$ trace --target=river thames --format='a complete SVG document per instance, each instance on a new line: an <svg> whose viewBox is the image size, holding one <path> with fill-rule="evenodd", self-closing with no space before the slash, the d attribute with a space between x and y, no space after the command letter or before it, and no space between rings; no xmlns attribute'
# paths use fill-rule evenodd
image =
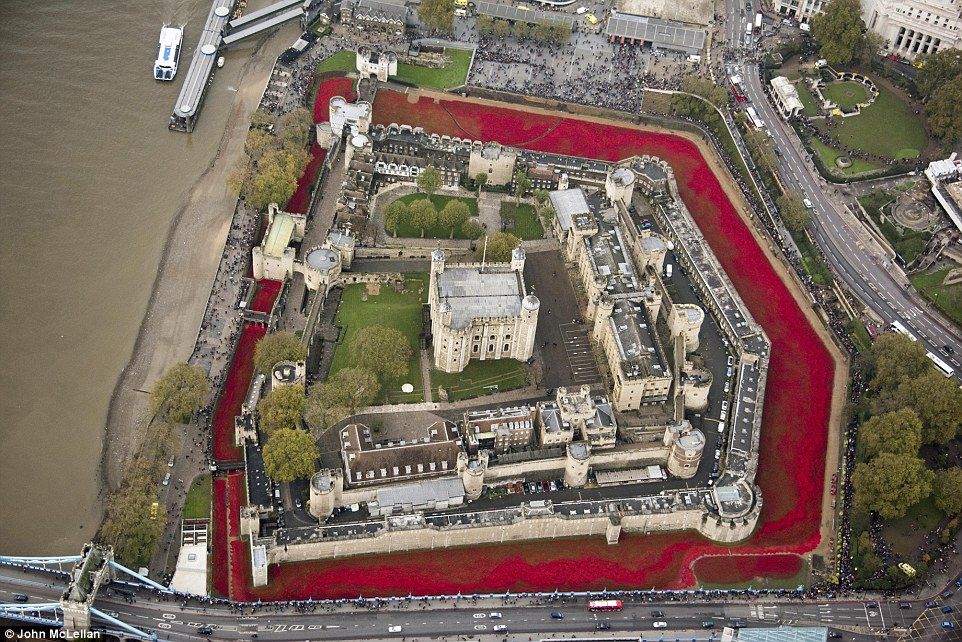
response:
<svg viewBox="0 0 962 642"><path fill-rule="evenodd" d="M168 132L166 125L210 5L208 0L162 0L150 3L53 0L45 1L11 0L0 4L0 279L0 353L3 357L0 409L0 554L75 553L95 532L100 520L99 468L106 415L111 393L134 347L169 227L191 188L216 153L240 75L244 52L231 53L211 88L197 131L190 135ZM178 77L169 84L152 80L152 68L160 28L165 21L187 26Z"/></svg>

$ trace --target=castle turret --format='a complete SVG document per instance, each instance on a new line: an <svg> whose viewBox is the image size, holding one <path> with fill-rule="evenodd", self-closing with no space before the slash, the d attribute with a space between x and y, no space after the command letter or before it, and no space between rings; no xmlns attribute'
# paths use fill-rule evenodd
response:
<svg viewBox="0 0 962 642"><path fill-rule="evenodd" d="M604 335L604 331L613 312L614 306L613 300L606 296L602 296L595 306L594 322L594 326L592 330L592 337L594 341L600 343Z"/></svg>
<svg viewBox="0 0 962 642"><path fill-rule="evenodd" d="M446 257L444 250L440 248L437 248L431 252L431 268L433 273L440 273L444 271Z"/></svg>
<svg viewBox="0 0 962 642"><path fill-rule="evenodd" d="M589 466L590 452L590 446L585 442L573 442L568 444L567 443L564 476L564 480L568 487L575 488L583 487L587 483Z"/></svg>
<svg viewBox="0 0 962 642"><path fill-rule="evenodd" d="M693 428L686 421L683 426L671 427L667 430L671 433L669 457L667 465L668 471L676 477L685 479L693 477L696 473L701 460L706 442L704 435L700 430Z"/></svg>
<svg viewBox="0 0 962 642"><path fill-rule="evenodd" d="M529 294L522 299L521 321L518 338L519 348L516 353L519 359L523 360L529 358L533 353L538 320L538 316L540 308L540 301L534 294Z"/></svg>
<svg viewBox="0 0 962 642"><path fill-rule="evenodd" d="M324 469L312 476L310 484L310 513L319 520L323 521L333 513L335 507L340 506L343 489L343 475L341 469Z"/></svg>
<svg viewBox="0 0 962 642"><path fill-rule="evenodd" d="M675 304L670 308L668 321L671 336L684 335L686 354L696 351L699 346L699 333L706 314L699 306L692 304Z"/></svg>
<svg viewBox="0 0 962 642"><path fill-rule="evenodd" d="M523 272L525 263L525 250L519 246L515 248L512 252L511 265L511 269L519 272Z"/></svg>
<svg viewBox="0 0 962 642"><path fill-rule="evenodd" d="M470 457L464 452L458 453L457 465L457 469L465 489L465 496L468 501L473 501L477 499L481 496L483 490L484 478L488 463L488 452L483 450L478 453L476 457Z"/></svg>

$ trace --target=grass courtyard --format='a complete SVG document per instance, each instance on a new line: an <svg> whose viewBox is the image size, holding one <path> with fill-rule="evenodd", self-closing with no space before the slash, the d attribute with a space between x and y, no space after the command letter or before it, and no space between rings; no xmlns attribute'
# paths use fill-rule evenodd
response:
<svg viewBox="0 0 962 642"><path fill-rule="evenodd" d="M447 89L463 85L466 80L472 56L472 50L448 48L444 52L452 61L445 67L436 69L399 62L397 80L426 88L439 89Z"/></svg>
<svg viewBox="0 0 962 642"><path fill-rule="evenodd" d="M425 229L423 238L438 239L446 239L450 238L468 240L474 240L464 235L460 227L453 230L453 238L451 228L443 226L439 222L435 225ZM439 214L450 200L460 200L468 206L472 217L476 217L478 213L477 199L468 197L457 197L435 194L429 198ZM406 238L418 238L422 237L420 228L415 227L408 218L400 222L396 231L396 236ZM418 200L428 198L427 194L421 193L414 193L396 199L408 205Z"/></svg>
<svg viewBox="0 0 962 642"><path fill-rule="evenodd" d="M962 326L962 281L951 285L944 285L943 281L950 270L946 269L928 273L919 273L910 276L910 280L915 288L955 323Z"/></svg>
<svg viewBox="0 0 962 642"><path fill-rule="evenodd" d="M927 144L926 133L919 119L913 112L911 107L892 91L883 86L879 86L879 95L871 105L861 110L859 115L846 118L836 118L837 126L830 131L844 145L876 155L898 159L908 159L918 157Z"/></svg>
<svg viewBox="0 0 962 642"><path fill-rule="evenodd" d="M447 66L439 68L432 68L399 62L396 80L425 88L440 89L447 89L463 85L466 80L472 56L472 50L449 48L444 52L452 61ZM351 50L342 50L320 62L315 70L317 74L336 71L346 73L356 72L356 53Z"/></svg>
<svg viewBox="0 0 962 642"><path fill-rule="evenodd" d="M544 238L544 229L532 205L523 203L517 204L507 201L501 201L501 218L505 226L505 231L509 232L523 240L532 240Z"/></svg>
<svg viewBox="0 0 962 642"><path fill-rule="evenodd" d="M431 370L431 380L434 391L440 386L446 389L450 401L469 399L494 392L501 392L526 386L528 382L528 372L525 364L513 359L504 359L500 360L471 360L465 370L460 373L447 373L437 370Z"/></svg>
<svg viewBox="0 0 962 642"><path fill-rule="evenodd" d="M844 111L852 111L860 103L868 102L869 96L869 92L862 83L853 81L838 81L827 84L822 90L824 96L836 104Z"/></svg>
<svg viewBox="0 0 962 642"><path fill-rule="evenodd" d="M182 511L182 519L203 519L210 518L211 514L211 495L212 491L210 474L202 474L195 479L187 495Z"/></svg>
<svg viewBox="0 0 962 642"><path fill-rule="evenodd" d="M846 176L854 176L879 169L881 166L859 158L850 157L851 165L845 169L837 166L835 160L844 154L826 145L814 137L809 140L809 144L813 150L817 153L825 166L831 171L839 175Z"/></svg>
<svg viewBox="0 0 962 642"><path fill-rule="evenodd" d="M337 71L346 73L356 71L356 53L351 50L342 50L321 61L316 68L316 73L318 74Z"/></svg>
<svg viewBox="0 0 962 642"><path fill-rule="evenodd" d="M399 378L382 381L382 389L378 403L410 403L423 401L423 389L419 358L419 337L422 325L422 305L426 303L429 277L426 273L405 274L404 291L398 292L390 285L370 286L366 284L351 284L345 287L335 323L343 328L343 334L333 356L330 374L351 366L351 344L358 331L372 325L381 325L399 330L407 339L412 353L405 375ZM401 392L401 386L406 383L414 385L414 392L405 394Z"/></svg>
<svg viewBox="0 0 962 642"><path fill-rule="evenodd" d="M880 190L858 197L860 203L893 248L906 263L911 262L922 252L931 236L928 232L924 232L907 229L903 230L888 219L883 220L884 208L895 200L895 196L884 190Z"/></svg>
<svg viewBox="0 0 962 642"><path fill-rule="evenodd" d="M816 97L813 95L806 82L800 81L795 83L799 98L803 105L803 114L808 117L813 117L821 114Z"/></svg>

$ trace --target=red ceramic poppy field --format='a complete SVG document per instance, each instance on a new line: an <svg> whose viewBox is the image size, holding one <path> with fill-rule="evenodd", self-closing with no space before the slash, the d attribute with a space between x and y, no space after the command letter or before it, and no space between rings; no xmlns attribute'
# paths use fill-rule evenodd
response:
<svg viewBox="0 0 962 642"><path fill-rule="evenodd" d="M326 156L327 150L323 148L315 143L310 150L311 159L299 180L295 191L285 206L284 210L291 213L306 214L311 195L311 189L317 179L318 172Z"/></svg>
<svg viewBox="0 0 962 642"><path fill-rule="evenodd" d="M256 290L255 295L250 307L252 311L270 314L278 294L283 284L281 281L269 279L263 279L256 282Z"/></svg>
<svg viewBox="0 0 962 642"><path fill-rule="evenodd" d="M244 327L241 333L224 387L222 395L218 401L214 416L213 429L214 444L213 453L216 460L223 460L235 461L243 458L241 449L234 445L234 417L240 414L242 405L253 375L253 361L254 347L257 341L266 334L266 327L258 325L251 324Z"/></svg>
<svg viewBox="0 0 962 642"><path fill-rule="evenodd" d="M215 574L233 573L231 596L239 600L315 598L505 591L689 587L699 582L736 583L759 577L792 577L801 570L799 554L810 551L818 544L822 485L834 370L831 356L766 257L695 144L682 137L612 125L447 100L422 99L412 104L404 94L381 90L375 104L374 123L405 123L423 127L426 131L612 161L638 154L655 154L672 164L680 192L707 240L745 302L773 343L765 402L758 481L765 499L760 526L748 542L732 546L718 545L690 532L623 536L618 546L608 546L602 538L561 540L384 555L271 567L270 586L257 590L237 579L239 565L217 563L227 547L215 547ZM326 119L327 96L345 94L338 79L321 83L315 113ZM245 368L240 346L234 368ZM226 585L227 579L217 577L214 588Z"/></svg>

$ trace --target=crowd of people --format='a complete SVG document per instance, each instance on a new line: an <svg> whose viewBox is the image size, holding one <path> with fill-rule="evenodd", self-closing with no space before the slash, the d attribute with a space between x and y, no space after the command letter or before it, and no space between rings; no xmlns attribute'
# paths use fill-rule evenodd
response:
<svg viewBox="0 0 962 642"><path fill-rule="evenodd" d="M574 34L568 45L541 45L529 40L489 37L480 39L474 64L468 78L468 85L501 91L512 92L636 113L642 110L645 89L679 89L683 78L695 68L682 54L647 50L635 45L613 44L597 34Z"/></svg>

